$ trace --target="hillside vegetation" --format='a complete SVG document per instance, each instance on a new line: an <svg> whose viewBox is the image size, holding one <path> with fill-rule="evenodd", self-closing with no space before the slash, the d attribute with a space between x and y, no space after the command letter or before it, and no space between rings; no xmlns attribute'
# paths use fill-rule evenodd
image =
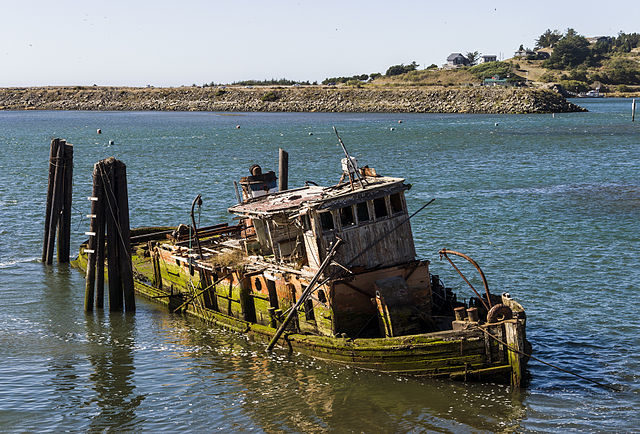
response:
<svg viewBox="0 0 640 434"><path fill-rule="evenodd" d="M563 34L556 30L547 30L536 40L535 51L519 47L524 51L532 54L501 61L461 67L454 69L438 68L435 64L421 70L416 63L396 65L391 66L384 75L377 73L328 78L322 83L361 87L366 86L428 86L432 87L471 86L480 85L485 78L499 77L505 79L512 84L554 88L571 93L585 92L597 88L611 96L640 96L640 33L620 33L616 36L605 36L588 39L571 28ZM472 62L478 59L478 52L466 54ZM541 60L540 56L549 58Z"/></svg>

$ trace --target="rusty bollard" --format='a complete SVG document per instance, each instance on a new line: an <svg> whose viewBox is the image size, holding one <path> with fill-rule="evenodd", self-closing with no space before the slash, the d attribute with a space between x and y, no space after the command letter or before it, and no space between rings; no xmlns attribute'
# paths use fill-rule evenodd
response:
<svg viewBox="0 0 640 434"><path fill-rule="evenodd" d="M468 319L469 321L474 322L478 322L479 320L479 315L477 309L478 308L473 307L468 309L467 308Z"/></svg>
<svg viewBox="0 0 640 434"><path fill-rule="evenodd" d="M455 320L458 321L463 321L466 319L467 313L464 307L458 307L454 309Z"/></svg>

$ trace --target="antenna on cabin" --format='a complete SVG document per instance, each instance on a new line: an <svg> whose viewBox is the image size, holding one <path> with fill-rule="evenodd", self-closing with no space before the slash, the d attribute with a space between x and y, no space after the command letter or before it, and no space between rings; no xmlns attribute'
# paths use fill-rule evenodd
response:
<svg viewBox="0 0 640 434"><path fill-rule="evenodd" d="M343 161L343 171L346 164L346 171L348 174L350 180L352 180L352 171L358 179L362 188L364 188L366 181L361 177L359 172L356 166L356 162L355 158L351 157L348 152L344 143L340 137L337 130L335 126L332 127L338 139L340 146L341 146L346 158Z"/></svg>

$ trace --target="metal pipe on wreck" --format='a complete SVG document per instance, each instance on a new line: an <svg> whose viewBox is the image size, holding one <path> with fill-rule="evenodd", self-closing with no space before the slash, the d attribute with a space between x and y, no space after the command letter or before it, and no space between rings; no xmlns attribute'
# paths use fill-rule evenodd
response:
<svg viewBox="0 0 640 434"><path fill-rule="evenodd" d="M279 191L283 191L288 190L288 153L283 149L279 147L279 176L278 180L279 184Z"/></svg>
<svg viewBox="0 0 640 434"><path fill-rule="evenodd" d="M324 270L331 262L337 252L337 248L343 243L343 239L337 238L337 239L330 251L325 258L309 284L302 294L300 298L290 310L287 316L276 332L276 333L270 342L266 350L267 352L272 350L280 337L290 322L293 317L297 313L297 309L302 305L313 291L316 284L320 276Z"/></svg>

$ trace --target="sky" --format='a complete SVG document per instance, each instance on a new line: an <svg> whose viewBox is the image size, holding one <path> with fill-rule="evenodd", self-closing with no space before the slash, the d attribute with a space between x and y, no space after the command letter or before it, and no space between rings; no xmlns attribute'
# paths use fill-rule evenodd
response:
<svg viewBox="0 0 640 434"><path fill-rule="evenodd" d="M450 53L476 51L509 59L520 45L533 48L536 38L548 28L564 31L570 27L585 36L615 36L619 31L640 33L640 4L635 0L619 0L606 6L603 2L575 1L443 1L379 0L361 1L337 0L307 1L271 0L267 1L143 0L0 0L0 87L61 85L172 86L284 78L300 81L320 81L328 77L385 72L388 66L415 61L423 68L432 64L442 65Z"/></svg>

